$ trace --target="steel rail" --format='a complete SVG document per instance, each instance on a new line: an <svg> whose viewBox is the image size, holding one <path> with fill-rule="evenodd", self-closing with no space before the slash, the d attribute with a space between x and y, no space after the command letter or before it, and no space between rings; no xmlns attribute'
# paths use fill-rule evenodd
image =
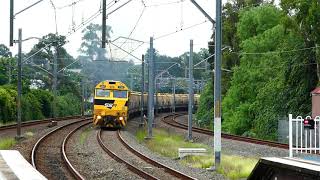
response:
<svg viewBox="0 0 320 180"><path fill-rule="evenodd" d="M103 142L101 137L102 133L102 132L101 128L97 133L97 139L99 144L104 151L110 156L117 161L121 163L124 163L128 168L130 170L138 175L143 178L147 179L158 180L158 178L148 173L143 171L131 164L127 161L123 159L116 155L116 154L106 147L106 146Z"/></svg>
<svg viewBox="0 0 320 180"><path fill-rule="evenodd" d="M225 133L223 133L221 134L222 138L228 139L245 142L254 144L267 145L265 146L275 147L283 149L289 149L289 145L287 144L280 143L266 140L257 139L255 138L245 137L237 135L233 135ZM172 114L162 118L162 121L169 125L178 128L187 130L185 129L189 128L185 124L178 122L173 119L170 121L164 120L166 119L173 116L174 117L182 116L184 114L178 114L172 115ZM211 130L201 128L193 127L192 126L192 131L208 135L213 136L213 131Z"/></svg>
<svg viewBox="0 0 320 180"><path fill-rule="evenodd" d="M159 168L161 168L163 169L170 174L178 178L183 179L190 180L194 180L196 179L183 173L173 169L169 167L146 156L141 153L128 144L121 135L120 131L118 131L117 136L118 138L125 147L134 154L145 161Z"/></svg>
<svg viewBox="0 0 320 180"><path fill-rule="evenodd" d="M68 126L78 123L89 120L90 119L92 118L86 118L84 119L70 123L67 124L60 127L54 129L43 136L35 143L32 149L31 154L31 163L34 168L37 169L36 158L36 152L42 142L43 141L49 136L56 132L57 131L62 129Z"/></svg>
<svg viewBox="0 0 320 180"><path fill-rule="evenodd" d="M60 121L79 118L83 117L80 115L76 115L78 116L70 116L54 118L49 118L41 120L31 120L33 121L22 122L22 127L25 127L30 126L43 124L48 123L52 121ZM14 124L2 126L0 126L0 131L3 130L7 130L16 128L17 124L16 123Z"/></svg>
<svg viewBox="0 0 320 180"><path fill-rule="evenodd" d="M72 172L73 176L78 180L85 180L85 178L74 168L67 155L66 150L66 145L71 136L77 131L83 127L91 123L92 122L87 122L77 127L68 134L63 141L61 148L62 156L63 159L70 172Z"/></svg>

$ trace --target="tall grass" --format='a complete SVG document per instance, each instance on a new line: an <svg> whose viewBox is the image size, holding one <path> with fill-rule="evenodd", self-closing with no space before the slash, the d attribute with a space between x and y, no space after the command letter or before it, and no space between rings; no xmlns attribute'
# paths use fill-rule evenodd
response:
<svg viewBox="0 0 320 180"><path fill-rule="evenodd" d="M83 145L86 141L90 131L91 131L91 130L90 126L89 128L87 128L83 131L81 132L80 136L80 140L79 140L81 145Z"/></svg>
<svg viewBox="0 0 320 180"><path fill-rule="evenodd" d="M212 148L206 145L197 143L193 143L185 141L183 136L173 134L164 130L159 129L155 129L153 132L154 137L150 140L146 141L144 139L146 136L146 130L138 130L136 134L137 140L141 143L145 143L147 147L151 150L160 154L167 157L174 158L178 158L178 148L204 148L208 150L208 154L203 156L190 156L186 157L180 161L182 164L197 168L208 168L214 165L214 161L212 153ZM250 174L256 163L257 163L258 159L254 158L248 158L239 156L223 154L222 155L221 165L217 171L231 179L247 178Z"/></svg>
<svg viewBox="0 0 320 180"><path fill-rule="evenodd" d="M153 132L153 136L152 140L144 141L144 137L146 137L146 130L138 130L136 134L136 137L139 142L145 142L148 148L155 152L159 153L167 157L173 158L177 158L178 156L178 148L203 148L210 149L205 145L197 143L192 143L185 141L183 136L178 135L171 133L168 132L164 130L154 129Z"/></svg>
<svg viewBox="0 0 320 180"><path fill-rule="evenodd" d="M2 138L4 139L0 139L0 150L6 150L10 149L16 144L16 140L13 138Z"/></svg>

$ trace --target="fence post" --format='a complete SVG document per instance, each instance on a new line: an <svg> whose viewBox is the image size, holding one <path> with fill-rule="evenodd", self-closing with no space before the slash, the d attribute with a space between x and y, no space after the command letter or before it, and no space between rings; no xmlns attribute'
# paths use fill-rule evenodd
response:
<svg viewBox="0 0 320 180"><path fill-rule="evenodd" d="M293 147L292 140L292 114L289 114L289 157L293 157L293 150L292 147L293 149L292 145Z"/></svg>

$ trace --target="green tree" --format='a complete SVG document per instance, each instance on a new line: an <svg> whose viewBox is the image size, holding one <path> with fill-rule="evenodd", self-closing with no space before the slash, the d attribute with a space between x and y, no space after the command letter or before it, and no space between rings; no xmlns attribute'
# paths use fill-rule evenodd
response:
<svg viewBox="0 0 320 180"><path fill-rule="evenodd" d="M100 35L102 30L102 26L98 24L94 24L92 23L86 27L82 32L84 34L82 38L83 42L82 43L79 51L87 57L92 60L106 60L106 50L103 48L101 48L101 36L98 35ZM107 41L110 39L112 31L111 26L106 25L106 39Z"/></svg>
<svg viewBox="0 0 320 180"><path fill-rule="evenodd" d="M256 112L254 110L254 104L260 89L264 87L267 82L274 79L277 74L272 69L270 65L274 67L279 67L281 62L277 54L268 54L258 55L244 54L241 58L239 67L235 68L231 83L231 86L227 93L222 105L224 110L223 113L224 121L223 128L229 132L237 134L242 134L254 128L254 123L251 122L255 119ZM251 8L250 10L241 12L238 27L238 35L240 40L242 41L241 46L243 52L261 52L274 51L281 42L283 40L284 30L281 26L278 26L281 16L281 11L280 11L272 6L261 6L256 8Z"/></svg>
<svg viewBox="0 0 320 180"><path fill-rule="evenodd" d="M223 125L224 130L235 134L255 136L268 139L276 139L277 122L279 117L287 116L288 113L307 114L310 110L310 98L309 93L315 87L316 81L316 67L311 64L307 55L308 51L303 50L304 47L303 38L297 33L295 28L290 28L287 23L293 20L276 7L269 5L265 5L241 12L238 27L238 35L241 41L241 52L245 52L241 55L240 65L235 68L230 87L223 101L223 116L224 120ZM291 51L289 50L301 48L301 51Z"/></svg>
<svg viewBox="0 0 320 180"><path fill-rule="evenodd" d="M0 57L12 57L12 53L10 52L9 48L4 45L5 44L0 44Z"/></svg>
<svg viewBox="0 0 320 180"><path fill-rule="evenodd" d="M317 63L317 70L318 86L320 82L320 54L319 50L320 38L320 2L313 0L281 0L280 4L285 13L294 18L294 21L287 21L286 25L290 27L295 29L295 30L303 39L306 48L311 48L307 56L310 63Z"/></svg>

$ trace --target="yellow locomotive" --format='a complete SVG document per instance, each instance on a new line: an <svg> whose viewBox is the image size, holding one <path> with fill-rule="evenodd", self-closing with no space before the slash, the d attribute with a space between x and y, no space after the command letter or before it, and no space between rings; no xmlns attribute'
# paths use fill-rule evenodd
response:
<svg viewBox="0 0 320 180"><path fill-rule="evenodd" d="M94 111L93 124L98 125L102 127L123 127L126 125L128 118L128 114L133 115L139 113L141 110L141 93L137 92L131 92L130 94L128 87L123 83L119 81L106 80L101 82L95 87L94 94ZM175 108L177 111L182 110L186 110L188 106L188 94L175 94L175 99L172 94L164 93L158 93L157 102L155 100L155 104L159 112L164 112L170 110L173 106L173 98L175 101ZM194 94L194 106L197 106L199 99L200 95ZM144 94L144 110L147 111L147 94ZM156 99L156 94L154 98Z"/></svg>
<svg viewBox="0 0 320 180"><path fill-rule="evenodd" d="M94 94L94 110L93 125L99 125L105 127L121 127L125 126L128 118L128 110L129 90L127 86L123 83L119 81L106 80L101 82L95 87Z"/></svg>

